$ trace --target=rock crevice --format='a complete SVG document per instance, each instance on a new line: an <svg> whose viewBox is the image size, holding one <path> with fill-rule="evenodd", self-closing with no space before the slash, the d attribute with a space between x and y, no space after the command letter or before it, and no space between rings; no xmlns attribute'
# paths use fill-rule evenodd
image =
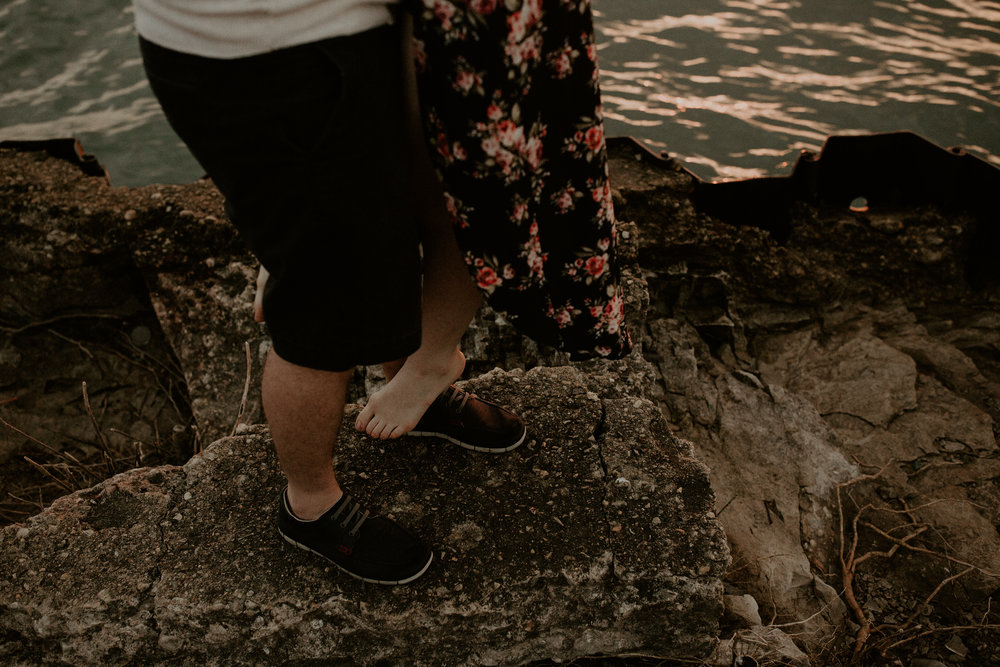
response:
<svg viewBox="0 0 1000 667"><path fill-rule="evenodd" d="M61 500L24 524L0 530L0 610L0 653L22 663L273 662L325 659L352 664L511 664L596 654L640 653L730 664L737 654L804 665L806 658L777 627L761 627L761 617L795 628L795 640L821 665L850 631L839 592L837 495L848 480L868 479L851 487L847 527L867 505L886 509L870 524L886 531L908 528L885 520L908 506L925 546L980 568L926 606L923 601L948 574L938 561L870 559L853 575L854 598L886 627L917 612L921 624L958 624L989 614L1000 543L997 524L1000 399L1000 297L993 288L969 288L962 277L968 218L927 209L872 212L871 219L819 202L796 202L781 244L761 229L728 225L701 213L690 198L691 178L673 164L612 147L615 201L622 223L620 255L631 266L622 278L638 351L623 361L575 363L516 335L504 318L485 308L464 341L470 390L519 410L531 427L526 444L506 457L479 457L432 440L367 441L349 429L341 434L337 463L345 487L422 534L435 546L435 565L417 585L389 592L359 584L275 538L272 519L281 480L252 390L244 416L233 431L246 372L245 341L250 341L250 370L256 378L267 341L246 312L256 268L223 222L219 199L209 185L111 190L38 156L0 154L16 166L0 184L0 205L9 208L18 246L0 265L1 278L36 276L40 304L51 298L50 310L34 312L25 298L0 292L0 334L11 337L23 323L73 315L72 302L42 270L47 245L70 268L115 246L149 286L149 299L183 370L204 451L182 467L135 470ZM382 376L371 368L359 369L346 424ZM950 231L929 255L921 245L928 229L946 224ZM9 376L18 350L0 343L0 381ZM964 635L972 656L1000 659L986 643ZM875 530L858 535L862 549L880 550ZM879 232L890 218L898 236ZM927 640L912 645L936 656ZM719 643L718 618L728 623Z"/></svg>

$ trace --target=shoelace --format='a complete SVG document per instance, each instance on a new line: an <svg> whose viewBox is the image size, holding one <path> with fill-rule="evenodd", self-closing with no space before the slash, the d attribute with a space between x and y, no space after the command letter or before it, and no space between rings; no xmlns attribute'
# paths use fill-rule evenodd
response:
<svg viewBox="0 0 1000 667"><path fill-rule="evenodd" d="M348 495L331 517L339 522L342 527L347 530L349 535L356 536L360 528L369 516L369 510L363 510L358 502ZM356 517L356 522L353 528L348 527L350 523ZM348 510L346 515L341 521L339 516Z"/></svg>
<svg viewBox="0 0 1000 667"><path fill-rule="evenodd" d="M454 386L450 386L448 391L450 391L445 402L445 407L456 414L460 415L472 395L461 390Z"/></svg>

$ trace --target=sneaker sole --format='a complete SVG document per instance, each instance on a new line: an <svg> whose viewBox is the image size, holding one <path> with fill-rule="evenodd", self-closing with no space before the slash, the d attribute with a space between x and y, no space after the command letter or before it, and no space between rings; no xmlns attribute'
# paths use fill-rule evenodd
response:
<svg viewBox="0 0 1000 667"><path fill-rule="evenodd" d="M484 447L475 445L461 441L445 433L429 431L409 431L407 435L419 437L437 437L468 450L483 453L505 453L513 450L520 446L525 440L527 431L525 429L522 433L520 439L515 443L509 446L503 448L497 447Z"/></svg>
<svg viewBox="0 0 1000 667"><path fill-rule="evenodd" d="M393 580L386 580L369 578L358 575L345 568L325 555L287 536L279 528L278 532L286 542L303 550L308 551L322 558L353 578L364 582L385 585L400 585L409 583L417 579L425 573L433 561L433 552L431 552L427 562L419 572L405 579Z"/></svg>

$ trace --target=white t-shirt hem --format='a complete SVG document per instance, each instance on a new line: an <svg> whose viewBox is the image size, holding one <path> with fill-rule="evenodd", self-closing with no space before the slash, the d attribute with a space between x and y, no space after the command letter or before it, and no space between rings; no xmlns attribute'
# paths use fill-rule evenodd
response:
<svg viewBox="0 0 1000 667"><path fill-rule="evenodd" d="M333 37L355 34L393 22L392 13L386 0L275 0L234 2L227 0L134 0L136 30L142 37L158 45L177 51L206 57L228 59L250 56Z"/></svg>

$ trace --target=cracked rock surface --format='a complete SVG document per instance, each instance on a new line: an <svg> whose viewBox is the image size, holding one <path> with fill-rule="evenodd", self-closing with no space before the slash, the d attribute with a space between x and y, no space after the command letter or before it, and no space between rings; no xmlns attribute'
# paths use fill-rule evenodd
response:
<svg viewBox="0 0 1000 667"><path fill-rule="evenodd" d="M271 518L281 482L260 419L256 387L265 339L246 313L255 265L234 243L210 185L116 189L45 157L3 154L0 195L17 248L0 247L0 278L26 278L30 291L0 290L0 331L64 313L101 288L61 290L46 262L66 259L82 281L129 263L145 282L153 310L181 365L202 445L238 429L186 465L131 472L60 501L33 519L0 534L0 592L0 661L24 664L291 662L316 658L336 664L512 664L593 654L645 653L701 660L721 633L709 664L731 664L737 655L798 665L849 661L859 616L845 606L836 492L848 480L870 478L845 490L846 537L872 556L854 569L853 592L862 613L879 627L864 649L873 661L947 660L959 645L973 664L999 662L997 633L974 625L997 622L1000 484L1000 272L970 272L969 251L993 237L967 215L924 206L857 213L824 202L791 202L787 235L778 241L763 229L726 224L696 210L690 175L629 145L611 144L611 172L620 227L625 293L638 352L625 361L574 363L517 335L503 317L485 307L465 337L468 388L520 410L531 426L529 441L509 456L483 457L425 439L378 445L345 431L338 462L350 491L422 532L436 549L430 573L413 587L387 591L352 581L275 538ZM358 402L382 382L378 368L359 369L350 402ZM26 364L7 343L0 347L0 383ZM754 612L721 617L722 576L729 599L743 599ZM246 369L245 340L254 377L243 416L236 420ZM927 628L970 627L950 637L936 632L878 651ZM892 551L889 537L912 534L912 543L927 552ZM93 307L114 308L101 296Z"/></svg>
<svg viewBox="0 0 1000 667"><path fill-rule="evenodd" d="M277 536L272 523L282 482L266 429L259 427L217 442L182 467L135 470L58 501L43 514L0 533L0 619L2 655L16 664L177 662L181 664L276 662L317 659L354 664L516 664L538 658L569 659L584 655L645 651L661 655L705 655L713 648L722 599L721 576L729 560L726 541L709 513L713 500L705 468L692 457L691 445L670 436L656 407L643 397L600 397L576 369L564 367L487 373L465 387L522 413L531 427L527 444L506 456L484 456L428 438L377 444L345 428L337 458L343 485L368 503L419 531L436 549L429 573L409 587L387 588L357 582L309 554L290 548Z"/></svg>
<svg viewBox="0 0 1000 667"><path fill-rule="evenodd" d="M993 262L989 274L976 268L982 250L996 254L995 219L943 205L884 203L861 215L848 210L847 202L803 198L790 203L770 201L775 218L790 223L780 241L763 228L725 224L698 211L690 196L693 180L676 165L634 149L612 151L611 172L619 176L615 211L641 223L639 261L649 285L650 303L643 353L658 375L645 391L662 409L674 433L693 442L697 456L707 464L718 499L717 512L734 553L726 593L751 593L766 624L781 623L816 664L911 662L931 657L952 660L943 627L961 627L970 665L1000 662L995 609L1000 570L1000 447L1000 273ZM863 615L877 629L852 659L857 623ZM849 567L856 610L847 608L845 565L853 552L860 560ZM734 638L734 645L752 645L767 635L743 620L750 642ZM916 639L914 627L939 629ZM749 651L756 659L775 659L766 651ZM892 541L906 539L914 550ZM845 525L841 528L839 490Z"/></svg>

